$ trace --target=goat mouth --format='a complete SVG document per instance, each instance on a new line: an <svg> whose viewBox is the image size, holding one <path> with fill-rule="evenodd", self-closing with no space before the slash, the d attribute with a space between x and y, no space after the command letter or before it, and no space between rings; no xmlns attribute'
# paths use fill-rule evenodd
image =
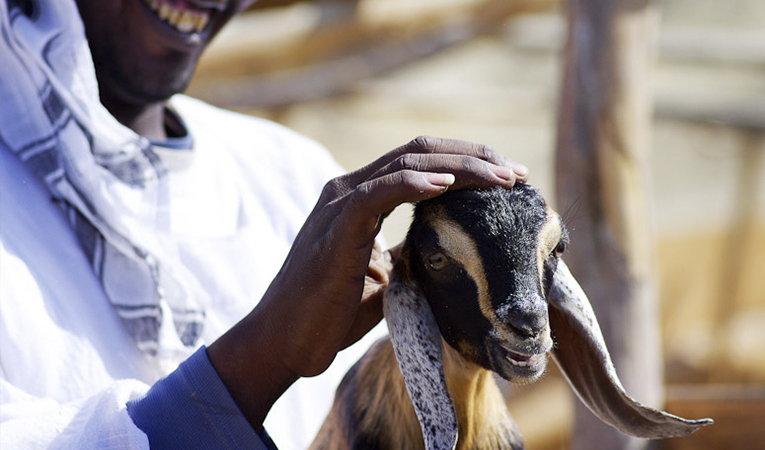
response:
<svg viewBox="0 0 765 450"><path fill-rule="evenodd" d="M505 359L515 366L522 367L531 367L538 364L545 359L545 353L540 354L526 355L515 352L505 349L505 353Z"/></svg>
<svg viewBox="0 0 765 450"><path fill-rule="evenodd" d="M547 363L547 355L545 351L528 351L516 349L510 350L507 346L501 345L495 345L493 351L495 370L499 375L508 380L514 382L531 382L538 378L545 370Z"/></svg>

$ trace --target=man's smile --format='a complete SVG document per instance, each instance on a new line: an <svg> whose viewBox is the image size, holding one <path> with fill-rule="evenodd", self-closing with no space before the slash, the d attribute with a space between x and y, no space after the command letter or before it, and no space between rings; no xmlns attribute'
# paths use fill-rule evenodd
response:
<svg viewBox="0 0 765 450"><path fill-rule="evenodd" d="M144 2L161 20L181 33L198 33L204 30L209 22L210 16L210 9L205 10L197 8L188 3L183 1L177 2L170 0L144 0Z"/></svg>
<svg viewBox="0 0 765 450"><path fill-rule="evenodd" d="M194 47L209 40L208 34L215 28L214 23L219 15L225 11L228 5L224 0L139 0L145 7L145 12L153 17L155 26L165 30L156 30L167 39L178 41L177 45Z"/></svg>

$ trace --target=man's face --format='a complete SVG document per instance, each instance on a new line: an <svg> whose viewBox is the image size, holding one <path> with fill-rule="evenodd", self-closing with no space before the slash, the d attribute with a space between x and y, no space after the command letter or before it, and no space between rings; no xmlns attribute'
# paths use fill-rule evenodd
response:
<svg viewBox="0 0 765 450"><path fill-rule="evenodd" d="M106 102L117 102L139 106L164 100L186 88L202 51L215 34L237 13L254 2L254 0L76 0L85 28L95 63L102 99Z"/></svg>

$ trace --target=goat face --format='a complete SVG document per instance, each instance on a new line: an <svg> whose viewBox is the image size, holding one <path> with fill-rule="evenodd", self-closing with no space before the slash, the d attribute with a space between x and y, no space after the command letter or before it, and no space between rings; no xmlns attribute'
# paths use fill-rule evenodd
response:
<svg viewBox="0 0 765 450"><path fill-rule="evenodd" d="M537 190L518 182L511 190L457 191L418 204L400 259L396 263L384 301L384 309L396 358L422 430L426 449L450 449L456 446L458 429L454 405L448 391L443 364L442 339L457 350L465 359L515 382L530 382L544 371L548 350L582 401L603 421L630 435L649 438L659 438L686 435L713 421L708 419L688 420L639 404L625 392L616 374L594 313L588 299L560 257L567 243L567 234L558 215L548 208ZM551 346L551 334L556 338L555 346Z"/></svg>
<svg viewBox="0 0 765 450"><path fill-rule="evenodd" d="M412 227L407 238L410 270L429 302L443 338L465 358L514 382L532 381L543 373L547 362L546 354L552 346L545 293L549 292L558 259L567 241L567 234L558 215L548 207L539 193L532 187L520 183L512 190L497 188L490 191L458 191L418 205Z"/></svg>

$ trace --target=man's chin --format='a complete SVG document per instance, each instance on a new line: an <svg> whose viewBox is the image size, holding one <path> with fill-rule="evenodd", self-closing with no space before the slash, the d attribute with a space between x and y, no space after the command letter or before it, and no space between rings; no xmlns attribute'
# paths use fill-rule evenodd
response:
<svg viewBox="0 0 765 450"><path fill-rule="evenodd" d="M173 77L166 77L160 80L153 80L148 77L144 77L115 70L106 72L99 71L98 78L101 101L113 114L118 115L110 108L125 108L139 110L143 107L167 101L173 95L184 92L187 88L191 78L192 71Z"/></svg>

